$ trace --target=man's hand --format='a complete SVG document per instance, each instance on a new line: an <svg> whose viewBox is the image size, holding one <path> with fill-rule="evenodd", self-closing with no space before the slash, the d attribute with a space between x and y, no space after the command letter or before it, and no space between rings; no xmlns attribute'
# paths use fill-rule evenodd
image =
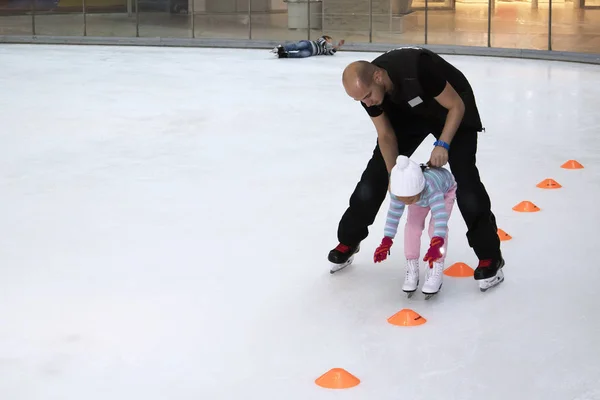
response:
<svg viewBox="0 0 600 400"><path fill-rule="evenodd" d="M441 167L445 165L448 161L448 151L444 148L440 146L435 146L431 154L430 161L429 159L428 165L435 167Z"/></svg>

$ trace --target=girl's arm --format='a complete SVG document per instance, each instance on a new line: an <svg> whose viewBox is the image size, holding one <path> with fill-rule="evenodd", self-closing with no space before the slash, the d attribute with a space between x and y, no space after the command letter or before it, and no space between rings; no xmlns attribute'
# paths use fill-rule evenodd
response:
<svg viewBox="0 0 600 400"><path fill-rule="evenodd" d="M449 215L445 207L445 203L444 194L440 191L436 191L438 192L433 193L430 199L429 204L432 214L432 218L434 222L434 232L433 237L440 237L445 239L447 235L448 229L448 223Z"/></svg>
<svg viewBox="0 0 600 400"><path fill-rule="evenodd" d="M389 237L393 239L396 234L400 219L404 213L405 204L395 199L394 196L390 195L390 204L386 220L384 231L384 236Z"/></svg>

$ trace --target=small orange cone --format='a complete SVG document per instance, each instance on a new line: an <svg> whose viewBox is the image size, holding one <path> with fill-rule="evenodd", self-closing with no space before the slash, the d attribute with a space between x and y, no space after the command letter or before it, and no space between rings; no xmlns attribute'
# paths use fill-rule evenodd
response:
<svg viewBox="0 0 600 400"><path fill-rule="evenodd" d="M497 232L498 235L500 239L500 241L506 241L512 239L512 237L504 231L502 229L498 229Z"/></svg>
<svg viewBox="0 0 600 400"><path fill-rule="evenodd" d="M582 164L575 160L569 160L562 165L561 164L561 168L568 169L580 169L584 168Z"/></svg>
<svg viewBox="0 0 600 400"><path fill-rule="evenodd" d="M536 212L540 211L540 208L531 202L529 201L523 201L521 202L515 206L513 208L514 211L523 212Z"/></svg>
<svg viewBox="0 0 600 400"><path fill-rule="evenodd" d="M388 323L399 326L416 326L421 325L427 322L425 318L424 318L414 311L409 309L403 309L399 311L399 312L388 318Z"/></svg>
<svg viewBox="0 0 600 400"><path fill-rule="evenodd" d="M562 187L559 183L552 179L549 178L542 181L536 185L538 188L547 189L557 189Z"/></svg>
<svg viewBox="0 0 600 400"><path fill-rule="evenodd" d="M360 380L345 370L341 368L333 368L315 380L315 383L319 386L330 389L343 389L350 388L356 386L360 383Z"/></svg>
<svg viewBox="0 0 600 400"><path fill-rule="evenodd" d="M443 271L445 275L453 277L470 277L474 276L474 271L471 267L464 263L459 262L452 265Z"/></svg>

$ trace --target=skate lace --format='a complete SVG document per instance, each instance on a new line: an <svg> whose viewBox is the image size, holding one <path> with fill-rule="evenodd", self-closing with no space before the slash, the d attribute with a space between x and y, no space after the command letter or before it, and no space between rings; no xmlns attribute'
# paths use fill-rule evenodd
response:
<svg viewBox="0 0 600 400"><path fill-rule="evenodd" d="M442 264L435 262L432 266L427 268L426 280L435 279L436 279L442 274L443 268L443 264Z"/></svg>
<svg viewBox="0 0 600 400"><path fill-rule="evenodd" d="M443 264L435 263L434 264L434 275L436 278L440 276L442 274L443 268Z"/></svg>
<svg viewBox="0 0 600 400"><path fill-rule="evenodd" d="M419 265L418 264L418 260L417 262L411 261L407 261L407 267L405 271L405 277L408 278L413 274L418 274Z"/></svg>
<svg viewBox="0 0 600 400"><path fill-rule="evenodd" d="M335 250L339 251L343 253L345 253L349 251L350 247L345 245L341 243L340 243L336 246Z"/></svg>

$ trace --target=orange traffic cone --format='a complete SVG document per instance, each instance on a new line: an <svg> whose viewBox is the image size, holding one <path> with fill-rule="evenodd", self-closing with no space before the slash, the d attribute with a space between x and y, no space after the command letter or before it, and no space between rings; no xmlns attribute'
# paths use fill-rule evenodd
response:
<svg viewBox="0 0 600 400"><path fill-rule="evenodd" d="M350 388L356 386L360 383L360 380L345 370L341 368L333 368L315 380L316 384L324 388L335 389L343 389Z"/></svg>
<svg viewBox="0 0 600 400"><path fill-rule="evenodd" d="M399 312L388 318L388 323L399 326L416 326L421 325L428 321L417 313L412 310L408 309L403 309L399 311Z"/></svg>
<svg viewBox="0 0 600 400"><path fill-rule="evenodd" d="M464 263L459 262L452 265L443 271L445 275L452 277L470 277L474 276L474 271L471 267Z"/></svg>
<svg viewBox="0 0 600 400"><path fill-rule="evenodd" d="M540 208L531 202L529 201L523 201L512 208L514 211L523 212L536 212L540 211Z"/></svg>
<svg viewBox="0 0 600 400"><path fill-rule="evenodd" d="M580 169L584 168L582 164L575 160L569 160L562 165L561 164L561 168L568 169Z"/></svg>
<svg viewBox="0 0 600 400"><path fill-rule="evenodd" d="M542 181L536 185L538 188L547 189L557 189L562 187L559 183L552 179L549 178Z"/></svg>
<svg viewBox="0 0 600 400"><path fill-rule="evenodd" d="M504 231L502 229L498 229L497 232L497 233L499 237L500 241L507 241L511 239L512 239L512 237Z"/></svg>

